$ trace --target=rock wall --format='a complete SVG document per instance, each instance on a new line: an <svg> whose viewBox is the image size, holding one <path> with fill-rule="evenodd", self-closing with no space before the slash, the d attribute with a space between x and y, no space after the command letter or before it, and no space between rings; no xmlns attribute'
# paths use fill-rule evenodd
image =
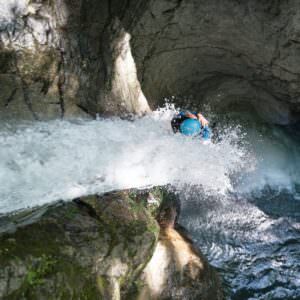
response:
<svg viewBox="0 0 300 300"><path fill-rule="evenodd" d="M170 215L169 211L175 212L172 197L163 189L155 188L150 191L138 191L134 190L113 192L98 196L83 197L67 203L60 202L11 215L0 217L0 299L7 299L102 299L106 300L131 299L153 300L158 299L200 299L207 300L222 299L222 290L216 273L199 251L192 247L192 242L177 232L174 228L176 212L166 219L162 217ZM166 247L166 253L159 265L166 267L165 273L154 273L155 280L163 284L164 292L155 293L157 288L149 278L152 269L158 269L156 256L162 247ZM181 254L179 268L174 267L177 254ZM154 219L159 210L159 223ZM175 244L177 251L182 251L176 253L172 250ZM166 200L171 204L161 206Z"/></svg>
<svg viewBox="0 0 300 300"><path fill-rule="evenodd" d="M98 196L91 196L78 199L74 202L58 204L34 209L34 210L0 218L0 299L119 299L124 294L150 258L156 243L159 227L138 197L134 193L120 192ZM140 195L141 199L146 196Z"/></svg>
<svg viewBox="0 0 300 300"><path fill-rule="evenodd" d="M201 252L196 248L186 232L177 222L180 210L180 204L174 195L168 193L161 205L157 218L160 228L159 238L153 254L138 281L142 288L139 292L137 299L142 300L171 299L175 300L188 299L199 299L220 300L224 299L221 284L218 276L214 269L210 266L207 260Z"/></svg>
<svg viewBox="0 0 300 300"><path fill-rule="evenodd" d="M132 30L134 53L144 91L151 105L155 106L160 98L181 95L190 99L193 104L210 104L213 109L222 111L231 104L228 110L233 109L233 104L237 105L249 102L266 119L275 123L284 124L299 119L300 105L300 88L299 84L300 74L300 2L295 0L279 1L268 0L264 1L213 0L209 1L201 1L176 0L172 1L151 1L146 11Z"/></svg>
<svg viewBox="0 0 300 300"><path fill-rule="evenodd" d="M130 35L116 19L125 9L124 4L112 1L86 1L78 0L74 1L62 0L49 1L31 0L7 0L5 4L0 3L0 110L1 118L47 119L78 116L86 116L85 111L93 116L97 113L104 114L123 114L127 113L142 114L149 111L149 107L140 87L136 74L135 64L131 54L130 41Z"/></svg>
<svg viewBox="0 0 300 300"><path fill-rule="evenodd" d="M210 1L166 0L137 1L29 0L7 0L0 8L0 105L3 117L49 118L82 115L83 110L93 115L97 113L104 114L144 113L150 110L140 86L140 82L151 107L155 109L164 97L185 96L196 106L209 103L214 110L250 103L266 120L281 124L297 121L300 113L299 62L300 3L296 0L278 1L268 0L262 1L214 0ZM178 101L179 105L187 105L186 101ZM136 74L135 61L137 65L138 80Z"/></svg>

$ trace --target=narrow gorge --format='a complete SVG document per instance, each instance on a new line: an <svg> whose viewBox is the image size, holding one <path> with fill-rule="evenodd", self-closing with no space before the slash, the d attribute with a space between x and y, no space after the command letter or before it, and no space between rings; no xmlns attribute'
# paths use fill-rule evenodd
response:
<svg viewBox="0 0 300 300"><path fill-rule="evenodd" d="M300 3L295 0L245 0L197 0L123 0L1 0L0 8L0 299L200 299L206 300L300 299L300 101ZM184 109L202 112L209 120L212 133L211 143L207 144L172 132L170 121L176 112Z"/></svg>

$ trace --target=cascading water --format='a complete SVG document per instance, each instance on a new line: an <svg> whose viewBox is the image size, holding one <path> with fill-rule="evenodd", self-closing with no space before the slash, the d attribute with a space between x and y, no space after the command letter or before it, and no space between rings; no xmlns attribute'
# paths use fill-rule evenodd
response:
<svg viewBox="0 0 300 300"><path fill-rule="evenodd" d="M138 188L169 184L175 186L182 200L182 211L180 222L187 227L212 264L219 268L225 279L231 299L300 299L300 254L297 250L300 246L300 216L299 183L300 146L288 131L261 123L241 115L228 117L210 116L218 121L213 143L205 145L199 140L173 134L169 122L175 110L167 108L157 111L148 116L134 120L108 119L41 122L3 125L0 134L0 214L55 201L59 199L67 200L83 195L127 188Z"/></svg>
<svg viewBox="0 0 300 300"><path fill-rule="evenodd" d="M118 119L87 121L88 120L43 122L15 126L11 125L4 126L1 132L0 139L2 146L0 150L0 178L1 182L0 193L0 213L4 213L14 210L42 204L61 199L69 199L86 194L107 192L111 190L135 187L139 188L157 185L172 184L178 187L187 184L201 184L206 192L225 193L231 186L228 174L244 165L242 158L247 154L234 143L238 136L234 133L218 144L203 145L199 139L192 140L186 137L173 134L170 125L171 111L153 113L153 115L132 121Z"/></svg>

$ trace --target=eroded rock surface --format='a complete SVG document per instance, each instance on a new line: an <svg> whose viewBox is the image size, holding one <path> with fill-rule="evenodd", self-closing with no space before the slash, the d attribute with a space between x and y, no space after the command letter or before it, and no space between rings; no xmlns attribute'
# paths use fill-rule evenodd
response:
<svg viewBox="0 0 300 300"><path fill-rule="evenodd" d="M146 194L137 194L126 192L117 192L99 196L92 196L81 198L69 203L61 203L36 209L0 219L0 268L0 299L119 299L125 292L142 270L152 254L156 243L159 227L144 204Z"/></svg>
<svg viewBox="0 0 300 300"><path fill-rule="evenodd" d="M67 117L86 116L86 112L92 115L98 113L111 115L131 113L136 114L143 114L149 111L149 107L138 82L135 64L131 54L130 41L130 34L126 32L121 22L116 21L116 16L121 16L126 8L122 3L111 3L111 1L85 1L77 0L73 1L61 0L50 1L30 0L8 0L0 5L0 111L2 119L36 119L40 120Z"/></svg>
<svg viewBox="0 0 300 300"><path fill-rule="evenodd" d="M152 107L156 108L163 98L174 95L185 96L196 106L209 103L214 110L222 110L232 104L243 105L249 103L268 121L280 124L297 121L300 113L299 61L300 53L299 42L300 4L297 0L277 1L253 1L219 0L205 1L173 0L105 1L57 0L51 1L29 0L7 0L5 5L1 3L0 16L0 104L4 116L46 118L81 115L83 110L92 114L146 113L149 109L139 83ZM185 101L177 101L182 106L190 104ZM136 79L136 62L139 81Z"/></svg>
<svg viewBox="0 0 300 300"><path fill-rule="evenodd" d="M219 300L223 299L222 289L219 278L216 272L210 265L199 249L196 248L184 229L176 221L179 211L179 205L174 197L169 197L164 200L157 218L160 226L160 232L158 242L152 257L144 270L139 283L142 287L138 295L138 300L188 299Z"/></svg>
<svg viewBox="0 0 300 300"><path fill-rule="evenodd" d="M300 73L299 65L300 51L299 41L300 15L300 3L294 0L282 1L239 1L227 0L199 1L151 1L145 12L132 31L134 38L133 48L143 88L147 98L152 104L164 96L182 95L192 99L192 103L209 103L213 109L223 111L225 106L234 103L247 102L252 104L266 119L275 123L284 124L295 119L299 118L300 106L300 89L299 85ZM189 104L184 100L182 105Z"/></svg>
<svg viewBox="0 0 300 300"><path fill-rule="evenodd" d="M0 218L0 299L7 299L114 299L140 299L144 300L165 299L201 299L205 300L222 299L222 289L217 274L188 237L175 226L178 210L174 207L175 197L163 188L154 188L149 191L132 190L108 193L101 196L91 196L83 197L67 203L60 202L56 204L36 208Z"/></svg>

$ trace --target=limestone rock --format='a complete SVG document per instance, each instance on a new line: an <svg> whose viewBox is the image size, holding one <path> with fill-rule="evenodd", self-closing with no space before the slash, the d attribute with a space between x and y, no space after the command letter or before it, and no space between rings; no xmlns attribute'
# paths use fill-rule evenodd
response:
<svg viewBox="0 0 300 300"><path fill-rule="evenodd" d="M12 76L21 82L23 104L27 106L32 118L42 120L57 118L84 117L88 114L93 115L97 113L118 115L131 113L140 115L150 111L147 101L141 89L130 47L130 34L125 31L120 21L117 26L110 10L115 10L120 14L119 9L125 9L121 3L112 4L108 1L91 1L84 3L78 0L74 1L60 0L51 1L23 0L7 0L6 4L0 4L0 74ZM4 115L10 116L11 114L6 105L7 99L0 94L0 111ZM13 108L19 118L28 119L28 114L20 112L17 106ZM15 94L9 94L8 99L15 102L20 101L20 97L15 101ZM7 83L3 80L0 85L5 87ZM113 26L115 30L109 30L109 23Z"/></svg>
<svg viewBox="0 0 300 300"><path fill-rule="evenodd" d="M282 124L299 120L300 105L299 70L299 63L300 51L297 34L299 25L300 3L294 0L284 1L221 1L217 0L209 1L201 1L151 1L142 16L133 26L131 31L133 38L132 46L143 89L148 100L151 105L156 105L158 99L175 95L190 99L191 103L184 101L177 103L183 106L197 106L205 104L211 104L213 110L217 110L216 101L222 102L222 110L230 105L242 105L246 101L255 108L259 102L263 112L263 117L272 122ZM223 89L225 81L229 88Z"/></svg>
<svg viewBox="0 0 300 300"><path fill-rule="evenodd" d="M0 217L0 299L7 299L144 299L190 299L217 300L222 299L222 291L217 274L200 252L194 247L192 242L182 230L176 222L180 208L176 197L164 188L158 187L143 191L133 190L113 192L98 196L94 195L80 198L68 203L60 202Z"/></svg>
<svg viewBox="0 0 300 300"><path fill-rule="evenodd" d="M113 114L114 111L133 113L138 115L142 115L150 111L147 100L144 95L137 77L137 72L135 62L132 56L130 42L131 37L129 33L127 33L118 19L114 19L107 29L104 39L105 44L108 45L108 51L104 51L104 59L107 70L106 71L107 77L106 88L103 99L100 99L100 103L104 108L104 112Z"/></svg>
<svg viewBox="0 0 300 300"><path fill-rule="evenodd" d="M151 259L145 268L138 282L138 286L135 299L142 300L184 299L189 300L195 299L210 300L220 300L224 299L220 280L216 272L210 265L200 250L196 248L184 229L176 222L180 209L180 204L176 199L176 197L170 193L164 195L162 204L157 217L160 227L159 239Z"/></svg>
<svg viewBox="0 0 300 300"><path fill-rule="evenodd" d="M71 1L65 0L44 1L6 0L0 10L0 57L9 52L13 54L6 57L5 62L0 58L0 73L21 79L26 103L35 118L48 118L82 115L84 110L90 114L121 114L134 113L141 114L149 110L146 97L152 109L162 103L163 97L180 96L190 99L192 105L211 104L213 109L219 108L215 104L219 99L226 107L242 105L245 101L255 108L259 102L263 107L257 108L268 121L283 124L299 120L300 111L299 64L299 29L300 3L294 0L280 1L218 1L175 0L103 1L91 0L87 2L78 0ZM30 66L35 70L36 76L21 66ZM184 101L178 101L178 105L185 106L191 104ZM28 59L26 53L31 53L32 58ZM8 111L2 104L1 111ZM1 104L8 99L2 99Z"/></svg>
<svg viewBox="0 0 300 300"><path fill-rule="evenodd" d="M0 299L119 299L124 292L142 270L152 254L155 246L158 233L158 225L145 208L144 202L133 193L125 192L118 192L97 196L84 197L68 203L59 203L19 213L15 215L0 218L0 262Z"/></svg>

